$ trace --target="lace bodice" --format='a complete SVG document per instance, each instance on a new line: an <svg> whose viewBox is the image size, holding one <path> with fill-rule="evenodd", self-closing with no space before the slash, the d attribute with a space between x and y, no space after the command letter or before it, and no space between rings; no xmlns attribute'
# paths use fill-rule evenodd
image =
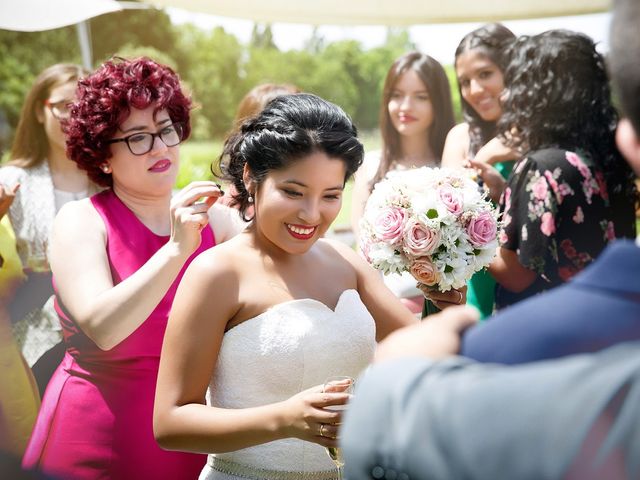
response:
<svg viewBox="0 0 640 480"><path fill-rule="evenodd" d="M372 359L375 345L375 323L355 290L348 290L342 293L334 310L314 299L292 300L275 306L258 316L243 322L225 333L214 374L207 395L207 404L229 408L246 408L282 401L301 391L323 383L329 376L342 375L357 377ZM266 469L296 471L316 471L334 468L323 447L296 439L285 439L216 456L237 463Z"/></svg>

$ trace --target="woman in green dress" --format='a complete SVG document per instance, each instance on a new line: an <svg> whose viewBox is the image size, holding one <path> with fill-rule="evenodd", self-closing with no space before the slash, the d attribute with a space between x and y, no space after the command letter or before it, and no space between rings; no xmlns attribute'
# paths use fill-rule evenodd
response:
<svg viewBox="0 0 640 480"><path fill-rule="evenodd" d="M456 168L469 166L469 159L479 160L494 165L506 179L509 175L515 161L518 157L516 152L504 146L496 136L496 125L502 114L500 96L504 88L503 72L508 62L508 47L516 38L514 34L500 23L491 23L483 26L469 33L462 39L455 52L455 68L461 100L464 122L453 127L447 136L442 157L442 166ZM467 303L474 306L480 310L482 319L488 316L493 312L495 283L488 271L484 270L475 274L468 284Z"/></svg>

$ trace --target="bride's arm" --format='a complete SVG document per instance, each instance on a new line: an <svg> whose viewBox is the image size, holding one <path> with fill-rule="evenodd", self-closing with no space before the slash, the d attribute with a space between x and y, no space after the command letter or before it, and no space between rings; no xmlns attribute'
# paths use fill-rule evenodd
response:
<svg viewBox="0 0 640 480"><path fill-rule="evenodd" d="M160 445L166 449L209 453L231 451L283 438L294 437L328 446L337 446L337 440L319 436L320 423L339 423L341 413L322 409L326 406L346 403L348 396L342 393L321 393L321 386L300 393L283 402L246 409L226 409L206 406L205 394L215 367L226 324L239 309L238 300L239 281L233 264L239 261L230 254L228 247L220 256L217 251L227 245L222 245L202 254L190 265L181 282L174 301L163 344L154 407L154 434ZM331 435L332 429L325 427L323 433Z"/></svg>

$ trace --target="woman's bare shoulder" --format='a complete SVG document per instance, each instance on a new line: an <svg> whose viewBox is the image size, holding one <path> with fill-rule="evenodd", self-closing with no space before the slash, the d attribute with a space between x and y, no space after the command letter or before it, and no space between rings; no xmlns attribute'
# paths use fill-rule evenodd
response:
<svg viewBox="0 0 640 480"><path fill-rule="evenodd" d="M226 275L236 272L240 272L246 262L247 257L250 253L244 235L240 234L225 242L216 245L199 254L197 258L193 260L192 265L213 276Z"/></svg>
<svg viewBox="0 0 640 480"><path fill-rule="evenodd" d="M469 135L469 127L468 123L464 122L458 124L451 128L447 135L447 141L450 137L453 140L460 140L467 139L468 141Z"/></svg>
<svg viewBox="0 0 640 480"><path fill-rule="evenodd" d="M361 258L351 246L339 240L326 238L323 238L318 241L317 247L320 253L327 261L338 262L342 262L343 263L342 267L349 265L354 268L363 260Z"/></svg>
<svg viewBox="0 0 640 480"><path fill-rule="evenodd" d="M54 223L54 228L58 229L62 228L67 229L78 229L82 230L95 229L104 230L104 223L89 198L85 198L80 200L69 202L62 206L55 218Z"/></svg>

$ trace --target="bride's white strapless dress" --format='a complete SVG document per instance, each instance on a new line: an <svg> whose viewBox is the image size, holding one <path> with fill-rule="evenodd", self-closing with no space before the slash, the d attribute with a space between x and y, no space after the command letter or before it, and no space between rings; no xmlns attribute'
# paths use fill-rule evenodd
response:
<svg viewBox="0 0 640 480"><path fill-rule="evenodd" d="M375 325L373 319L362 302L357 291L350 289L342 293L334 310L314 299L297 299L278 304L261 314L238 325L225 333L212 379L207 394L207 403L217 407L237 409L254 407L283 401L305 389L322 384L329 376L346 375L356 378L371 361L375 346ZM209 455L208 462L200 476L200 480L230 480L234 479L281 480L326 479L337 478L336 468L323 447L314 443L290 438L222 454Z"/></svg>

